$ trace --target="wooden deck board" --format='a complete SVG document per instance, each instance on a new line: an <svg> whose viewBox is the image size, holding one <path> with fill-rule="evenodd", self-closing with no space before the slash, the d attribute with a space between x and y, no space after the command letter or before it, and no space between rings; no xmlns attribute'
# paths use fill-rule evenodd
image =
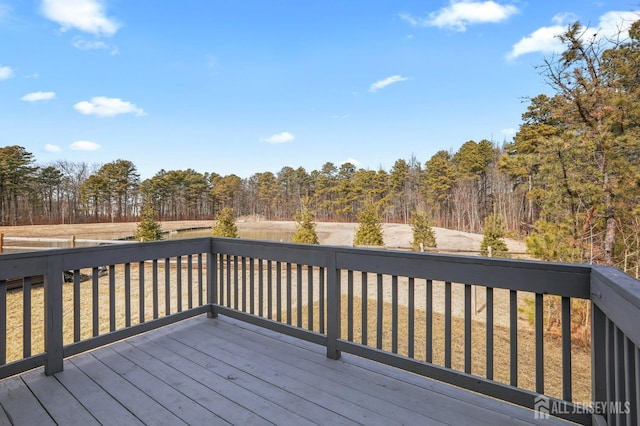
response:
<svg viewBox="0 0 640 426"><path fill-rule="evenodd" d="M40 369L0 381L0 424L196 424L385 424L489 424L568 424L557 419L536 420L532 411L383 365L345 354L340 361L328 360L323 347L227 318L209 319L201 316L147 333L65 360L65 371L47 378Z"/></svg>
<svg viewBox="0 0 640 426"><path fill-rule="evenodd" d="M230 368L236 380L240 381L246 377L258 377L268 385L265 391L271 390L271 395L264 395L280 405L300 407L298 412L307 419L325 424L321 419L333 420L328 423L343 423L354 422L375 425L395 424L394 419L369 410L364 410L347 399L343 398L327 386L320 386L323 382L323 378L308 373L305 381L300 381L277 366L277 362L260 357L257 353L244 351L232 342L226 341L223 348L216 348L216 357L225 364L224 369ZM194 330L194 335L182 342L192 346L197 350L206 354L212 347L210 343L218 344L206 335L200 335ZM273 394L273 385L280 389L277 396ZM197 342L203 339L210 341L201 346ZM295 370L296 366L290 365L289 370ZM185 335L179 337L184 340Z"/></svg>
<svg viewBox="0 0 640 426"><path fill-rule="evenodd" d="M232 424L266 425L271 423L252 412L245 409L240 405L197 380L202 380L203 376L195 374L195 379L189 376L184 372L172 367L169 355L155 352L152 345L135 346L129 343L128 345L114 345L112 348L164 382L179 390L186 396L221 417L226 421ZM190 361L173 356L178 362L178 367L187 365Z"/></svg>
<svg viewBox="0 0 640 426"><path fill-rule="evenodd" d="M16 424L51 425L55 425L55 423L24 382L20 376L16 376L0 381L0 403L6 413L9 420L12 424Z"/></svg>
<svg viewBox="0 0 640 426"><path fill-rule="evenodd" d="M283 386L296 386L302 394L312 402L322 396L325 400L329 399L328 405L334 409L341 409L341 414L356 422L373 425L377 424L381 425L400 424L399 419L410 424L422 424L429 421L428 417L402 408L388 402L379 395L371 395L363 392L364 389L358 389L340 384L323 374L323 371L303 369L298 363L297 351L293 350L280 353L282 360L268 356L272 349L273 340L249 348L238 343L232 334L228 334L221 328L216 327L215 332L221 332L220 336L214 336L198 329L187 335L183 335L179 337L196 349L207 352L220 345L220 349L216 349L218 358L231 365L242 366L242 361L239 357L252 360L251 364L244 364L244 369L251 374L262 377L270 381L284 381ZM317 356L323 357L322 353Z"/></svg>
<svg viewBox="0 0 640 426"><path fill-rule="evenodd" d="M95 382L80 369L71 362L67 361L64 366L64 371L56 374L55 378L95 417L97 421L103 424L142 425L142 422L114 398L108 397L104 389ZM42 370L36 370L42 374Z"/></svg>
<svg viewBox="0 0 640 426"><path fill-rule="evenodd" d="M173 352L181 357L180 364L188 359L198 367L196 374L189 373L194 380L201 380L209 386L213 383L216 388L224 392L230 387L240 396L232 397L237 403L263 417L269 421L278 424L293 422L297 424L312 424L313 420L303 417L307 413L297 407L305 408L297 395L284 391L271 383L266 382L239 369L232 367L217 359L209 356L172 338L167 338L162 340L163 349ZM170 334L175 337L183 333ZM305 407L310 410L314 407ZM324 417L327 413L321 413Z"/></svg>
<svg viewBox="0 0 640 426"><path fill-rule="evenodd" d="M474 411L478 417L476 424L493 424L499 423L520 424L536 424L533 414L523 419L523 408L436 381L348 354L344 354L341 360L335 361L317 355L324 352L324 348L273 331L261 329L246 323L225 321L216 323L201 323L195 328L208 332L215 338L227 338L226 333L233 333L239 327L253 333L251 337L237 341L244 345L257 345L269 338L275 339L281 344L265 346L263 351L283 361L295 362L306 371L319 371L326 377L330 376L334 380L344 386L362 389L366 394L383 395L394 404L438 418L442 417L449 422L457 411ZM566 422L552 417L544 420L545 424L552 425L568 424ZM424 402L424 390L429 392L428 405ZM441 409L433 413L434 405ZM270 351L273 347L278 348L277 352Z"/></svg>
<svg viewBox="0 0 640 426"><path fill-rule="evenodd" d="M187 424L170 411L170 407L165 408L129 382L95 358L93 353L88 353L72 359L71 361L87 375L102 387L106 393L105 397L109 397L114 399L124 406L133 414L144 423L148 424L165 425L172 425Z"/></svg>
<svg viewBox="0 0 640 426"><path fill-rule="evenodd" d="M85 425L99 425L99 423L87 409L57 380L52 380L48 377L40 370L33 370L22 375L22 378L33 394L40 402L43 406L47 407L48 414L59 424L70 424L75 423Z"/></svg>

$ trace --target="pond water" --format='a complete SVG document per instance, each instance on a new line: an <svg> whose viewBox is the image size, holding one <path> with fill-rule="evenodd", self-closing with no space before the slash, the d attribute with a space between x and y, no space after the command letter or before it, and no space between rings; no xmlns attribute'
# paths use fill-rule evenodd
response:
<svg viewBox="0 0 640 426"><path fill-rule="evenodd" d="M239 230L239 238L249 239L273 241L290 242L294 232L277 230ZM210 227L205 229L180 231L170 233L164 235L165 239L181 239L190 238L207 237L211 236L211 231Z"/></svg>

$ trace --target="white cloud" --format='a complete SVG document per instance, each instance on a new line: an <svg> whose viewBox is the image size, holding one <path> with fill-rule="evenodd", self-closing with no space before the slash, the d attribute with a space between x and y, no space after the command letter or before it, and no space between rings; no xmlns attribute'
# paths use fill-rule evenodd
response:
<svg viewBox="0 0 640 426"><path fill-rule="evenodd" d="M288 132L282 132L273 135L268 138L264 139L263 140L269 143L274 144L285 143L293 141L296 137L294 135Z"/></svg>
<svg viewBox="0 0 640 426"><path fill-rule="evenodd" d="M88 141L77 141L72 143L69 147L73 150L80 151L95 151L101 148L101 145L98 144L94 142Z"/></svg>
<svg viewBox="0 0 640 426"><path fill-rule="evenodd" d="M539 52L547 54L555 53L559 53L564 50L564 46L558 37L561 34L566 31L566 27L559 25L544 27L539 28L529 35L522 38L518 42L513 45L511 52L510 51L506 58L511 60L528 53Z"/></svg>
<svg viewBox="0 0 640 426"><path fill-rule="evenodd" d="M522 55L530 53L539 52L545 54L561 53L565 50L565 46L561 42L558 36L567 31L567 25L577 21L577 17L572 14L568 13L555 15L552 20L556 25L539 28L529 35L522 38L517 43L513 45L512 49L507 55L507 59L514 59ZM610 40L618 38L622 41L628 37L628 31L632 23L639 18L640 11L631 12L617 11L610 11L601 16L599 20L599 24L597 28L586 27L582 30L586 38L595 35L597 39L603 39Z"/></svg>
<svg viewBox="0 0 640 426"><path fill-rule="evenodd" d="M33 92L25 95L19 100L31 102L44 101L50 100L55 98L56 96L55 92L45 92L40 91L36 92Z"/></svg>
<svg viewBox="0 0 640 426"><path fill-rule="evenodd" d="M502 129L501 132L505 137L513 137L516 133L516 129L512 128L504 128L506 129Z"/></svg>
<svg viewBox="0 0 640 426"><path fill-rule="evenodd" d="M519 12L518 8L513 5L502 5L492 0L484 1L458 0L450 0L449 6L443 8L436 12L430 13L427 18L414 17L408 14L400 14L400 17L414 26L434 26L440 28L446 28L461 32L465 31L468 25L487 23L497 23L506 20L511 16Z"/></svg>
<svg viewBox="0 0 640 426"><path fill-rule="evenodd" d="M374 92L387 86L395 83L408 80L408 78L400 76L401 75L394 75L378 81L374 83L370 86L369 92Z"/></svg>
<svg viewBox="0 0 640 426"><path fill-rule="evenodd" d="M628 32L632 24L640 18L640 11L631 12L625 11L610 11L601 16L599 20L598 32L598 36L610 39L620 37L621 40L625 40L629 36Z"/></svg>
<svg viewBox="0 0 640 426"><path fill-rule="evenodd" d="M85 115L94 115L107 117L130 113L140 117L146 115L144 110L131 103L117 98L95 97L88 101L77 102L74 106L75 109Z"/></svg>
<svg viewBox="0 0 640 426"><path fill-rule="evenodd" d="M573 13L569 12L564 12L566 13L559 13L553 16L552 18L552 22L556 25L566 25L570 24L579 20L579 17Z"/></svg>
<svg viewBox="0 0 640 426"><path fill-rule="evenodd" d="M111 36L115 34L119 28L119 24L114 20L105 15L105 8L103 2L99 0L43 0L41 6L41 12L47 18L60 24L62 31L66 31L70 29L76 29L80 31L103 36Z"/></svg>
<svg viewBox="0 0 640 426"><path fill-rule="evenodd" d="M119 52L118 48L112 46L108 44L103 41L93 40L87 40L80 38L75 38L73 42L73 46L80 50L110 50L110 55L117 55Z"/></svg>
<svg viewBox="0 0 640 426"><path fill-rule="evenodd" d="M60 152L61 150L61 148L59 146L51 144L47 144L44 146L44 150L48 152Z"/></svg>
<svg viewBox="0 0 640 426"><path fill-rule="evenodd" d="M350 163L351 164L357 167L358 166L361 164L359 161L350 157L351 158L349 158L341 163L342 164Z"/></svg>
<svg viewBox="0 0 640 426"><path fill-rule="evenodd" d="M13 72L12 68L8 66L4 66L0 65L0 80L4 80L9 78L13 76Z"/></svg>

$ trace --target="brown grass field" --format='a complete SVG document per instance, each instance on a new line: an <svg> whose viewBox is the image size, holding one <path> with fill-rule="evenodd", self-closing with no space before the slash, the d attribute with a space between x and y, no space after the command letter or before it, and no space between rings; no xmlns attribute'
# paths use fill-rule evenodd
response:
<svg viewBox="0 0 640 426"><path fill-rule="evenodd" d="M0 233L13 236L34 236L63 237L74 234L78 238L90 238L110 232L116 238L128 235L135 229L135 224L117 224L68 225L37 227L0 227ZM518 360L519 386L528 389L535 389L535 346L534 329L522 313L519 323ZM23 292L14 290L7 295L7 362L23 358ZM508 321L496 298L494 334L494 380L509 383L509 334ZM545 334L545 374L546 394L561 397L561 347L559 338L551 334ZM573 375L573 400L579 402L590 401L590 348L574 347L572 355ZM484 377L486 361L484 314L474 316L472 328L472 374ZM31 297L32 355L43 351L43 288L33 288ZM91 280L80 284L80 338L85 339L93 336L92 291ZM452 367L464 372L464 324L459 307L453 306ZM438 306L439 300L434 293L433 338L432 347L434 364L444 365L444 315ZM125 324L125 273L123 265L115 265L115 313L116 329L124 328ZM98 294L99 335L109 331L109 276L99 277ZM425 359L425 307L416 303L415 319L414 358ZM73 284L66 283L63 290L64 304L64 343L73 343ZM133 263L130 268L131 306L130 311L132 324L140 323L138 265ZM398 334L398 354L408 355L408 310L401 298L398 308L399 327ZM145 266L144 298L145 320L153 318L152 277L152 266L148 262ZM376 347L376 302L369 299L367 321L368 335L367 344ZM391 305L385 301L383 308L384 315L382 335L384 350L391 350ZM361 343L362 333L360 320L362 309L361 298L355 296L352 314L354 319L353 340ZM158 316L164 316L166 305L163 262L159 262L158 279ZM176 267L172 265L170 274L171 292L169 298L170 310L175 313L178 308L178 296L174 286L177 281ZM163 223L164 230L210 226L210 221ZM342 336L348 338L348 298L343 294L342 309ZM303 327L309 328L307 294L301 294ZM185 283L187 274L183 269L182 274L183 286L181 296L183 310L188 307L188 290ZM313 296L314 330L318 330L318 294ZM297 316L297 294L293 297L291 313L294 323ZM197 288L193 288L193 305L198 305ZM282 320L287 319L286 304L283 300ZM459 303L454 290L454 304ZM385 293L384 300L390 300Z"/></svg>

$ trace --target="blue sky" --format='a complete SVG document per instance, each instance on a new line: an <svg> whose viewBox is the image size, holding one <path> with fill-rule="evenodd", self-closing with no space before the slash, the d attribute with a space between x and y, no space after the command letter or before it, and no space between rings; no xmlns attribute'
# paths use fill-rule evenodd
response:
<svg viewBox="0 0 640 426"><path fill-rule="evenodd" d="M21 145L33 154L40 165L61 159L99 165L122 158L133 162L144 180L161 170L187 169L248 177L255 172L278 171L285 166L319 169L326 161L338 165L349 160L359 167L388 170L397 159L414 156L423 163L439 150L457 150L465 141L488 139L498 143L511 139L526 108L525 98L549 91L535 66L561 48L554 36L575 19L605 34L638 18L638 1L544 0L444 0L440 1L324 0L176 0L0 0L0 146Z"/></svg>

